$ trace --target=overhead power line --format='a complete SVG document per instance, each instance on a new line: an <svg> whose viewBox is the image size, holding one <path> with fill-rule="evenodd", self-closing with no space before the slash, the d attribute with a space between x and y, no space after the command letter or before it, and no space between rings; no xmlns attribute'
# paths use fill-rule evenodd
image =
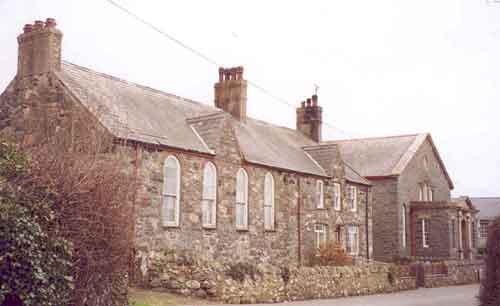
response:
<svg viewBox="0 0 500 306"><path fill-rule="evenodd" d="M113 6L117 8L129 16L143 24L160 34L171 41L175 43L211 64L217 67L221 67L221 65L215 60L207 56L206 55L168 33L131 11L122 5L113 0L105 0ZM247 80L248 84L280 103L290 107L295 110L295 106L287 100L276 95L270 91L250 80ZM353 137L350 134L337 127L332 125L324 121L323 122L324 125L349 137Z"/></svg>

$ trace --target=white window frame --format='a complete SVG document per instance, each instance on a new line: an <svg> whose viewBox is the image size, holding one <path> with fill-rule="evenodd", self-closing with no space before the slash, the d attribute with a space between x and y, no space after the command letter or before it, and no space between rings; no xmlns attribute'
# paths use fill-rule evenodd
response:
<svg viewBox="0 0 500 306"><path fill-rule="evenodd" d="M402 245L403 249L406 249L407 245L407 221L406 210L406 206L407 205L403 204L402 209L402 215L401 213L402 221L402 238L401 236L402 241Z"/></svg>
<svg viewBox="0 0 500 306"><path fill-rule="evenodd" d="M269 172L265 175L264 184L264 230L275 230L275 187L273 175ZM271 216L266 216L268 212Z"/></svg>
<svg viewBox="0 0 500 306"><path fill-rule="evenodd" d="M325 224L319 223L314 225L315 239L315 244L317 249L319 249L320 248L322 244L326 244L327 240L328 226Z"/></svg>
<svg viewBox="0 0 500 306"><path fill-rule="evenodd" d="M181 170L180 164L176 156L170 155L165 159L163 167L163 177L162 202L162 220L163 226L175 227L179 227L180 211L180 198L181 174L180 176ZM169 161L174 161L176 168L176 182L177 180L176 192L175 194L171 193L167 193L166 189L167 183L167 165ZM169 197L175 197L175 213L173 221L169 221L168 213L166 206L167 205L166 198Z"/></svg>
<svg viewBox="0 0 500 306"><path fill-rule="evenodd" d="M215 166L212 162L207 162L204 167L203 173L202 198L202 223L203 227L208 228L215 228L217 223L217 183L217 170ZM207 220L207 212L210 212L210 220ZM211 205L208 204L211 203Z"/></svg>
<svg viewBox="0 0 500 306"><path fill-rule="evenodd" d="M428 223L428 219L424 218L421 219L422 235L422 244L423 248L429 248L430 246L428 241L430 233L427 232L429 227L427 223Z"/></svg>
<svg viewBox="0 0 500 306"><path fill-rule="evenodd" d="M419 201L424 201L424 186L423 184L419 184Z"/></svg>
<svg viewBox="0 0 500 306"><path fill-rule="evenodd" d="M428 185L427 184L428 196L428 201L431 202L433 201L434 195L434 191L432 187Z"/></svg>
<svg viewBox="0 0 500 306"><path fill-rule="evenodd" d="M316 208L320 209L324 208L324 184L322 180L317 180L316 187Z"/></svg>
<svg viewBox="0 0 500 306"><path fill-rule="evenodd" d="M334 206L334 210L339 211L341 210L341 199L342 201L341 192L341 184L339 183L334 183L333 186L333 196Z"/></svg>
<svg viewBox="0 0 500 306"><path fill-rule="evenodd" d="M347 201L348 207L351 212L356 212L357 210L357 187L353 185L348 185L348 194Z"/></svg>
<svg viewBox="0 0 500 306"><path fill-rule="evenodd" d="M479 220L479 235L481 239L486 239L488 238L488 234L490 223L490 222L491 221L487 220L482 219L484 220Z"/></svg>
<svg viewBox="0 0 500 306"><path fill-rule="evenodd" d="M347 226L346 235L346 251L348 255L355 256L359 254L359 233L358 226L354 225L349 225Z"/></svg>
<svg viewBox="0 0 500 306"><path fill-rule="evenodd" d="M242 168L240 168L237 173L236 184L235 212L235 225L236 229L241 230L248 230L248 176L246 171ZM243 216L239 216L239 213L243 213ZM242 223L239 222L241 218ZM240 190L241 187L244 190Z"/></svg>

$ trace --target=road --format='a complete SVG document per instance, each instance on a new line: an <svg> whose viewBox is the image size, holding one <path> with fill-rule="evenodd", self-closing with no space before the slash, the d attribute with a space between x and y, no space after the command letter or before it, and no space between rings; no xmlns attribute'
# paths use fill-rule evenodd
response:
<svg viewBox="0 0 500 306"><path fill-rule="evenodd" d="M314 300L295 302L291 302L275 304L258 304L258 306L277 306L281 305L292 306L325 306L329 305L336 306L473 306L478 304L475 297L478 293L479 285L467 285L461 286L426 289L421 289L409 291L405 291L391 294L353 297L334 299Z"/></svg>

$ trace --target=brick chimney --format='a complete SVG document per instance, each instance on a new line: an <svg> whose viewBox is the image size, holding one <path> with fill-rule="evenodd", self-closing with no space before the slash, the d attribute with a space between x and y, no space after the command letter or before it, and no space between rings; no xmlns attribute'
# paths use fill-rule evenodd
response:
<svg viewBox="0 0 500 306"><path fill-rule="evenodd" d="M219 81L214 85L215 93L215 106L231 114L235 118L241 121L246 121L247 81L243 79L243 67L240 66L226 69L221 67L219 70Z"/></svg>
<svg viewBox="0 0 500 306"><path fill-rule="evenodd" d="M296 129L304 134L313 140L317 142L321 142L322 136L322 108L318 104L318 96L313 94L312 98L309 98L305 101L301 102L301 106L296 109L297 114L296 121Z"/></svg>
<svg viewBox="0 0 500 306"><path fill-rule="evenodd" d="M41 21L35 21L34 24L26 24L23 29L23 33L19 35L17 39L19 44L18 59L18 68L17 77L22 78L33 75L45 73L54 70L61 70L61 52L62 32L56 28L56 20L48 17L45 22Z"/></svg>

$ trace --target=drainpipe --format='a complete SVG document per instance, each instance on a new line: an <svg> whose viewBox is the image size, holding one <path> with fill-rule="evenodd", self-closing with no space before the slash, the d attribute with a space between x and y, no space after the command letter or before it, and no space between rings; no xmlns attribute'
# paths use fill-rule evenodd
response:
<svg viewBox="0 0 500 306"><path fill-rule="evenodd" d="M370 260L369 245L369 207L368 209L369 203L369 195L370 187L367 187L366 193L365 216L365 225L366 249L366 256L367 260Z"/></svg>
<svg viewBox="0 0 500 306"><path fill-rule="evenodd" d="M298 190L297 209L297 227L298 247L298 265L300 268L302 259L301 256L301 197L301 189L300 178L299 176L297 180Z"/></svg>

